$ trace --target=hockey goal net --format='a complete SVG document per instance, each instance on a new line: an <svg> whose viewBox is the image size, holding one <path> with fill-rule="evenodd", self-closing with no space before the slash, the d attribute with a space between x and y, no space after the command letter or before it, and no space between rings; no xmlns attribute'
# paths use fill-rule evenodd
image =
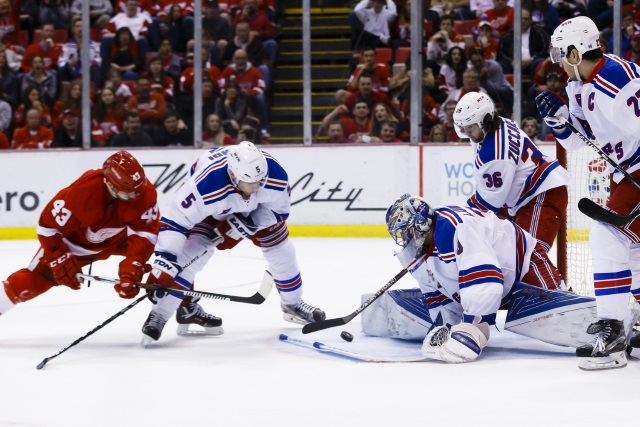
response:
<svg viewBox="0 0 640 427"><path fill-rule="evenodd" d="M586 147L580 150L568 152L558 143L557 148L557 157L562 165L566 167L572 177L572 182L568 190L569 195L568 202L566 220L558 236L557 264L564 278L568 288L581 295L594 296L593 275L591 254L588 241L589 231L594 221L579 211L577 205L579 200L584 197L588 198L599 204L604 205L608 199L610 186L609 175L606 169L606 162L598 156L596 152Z"/></svg>

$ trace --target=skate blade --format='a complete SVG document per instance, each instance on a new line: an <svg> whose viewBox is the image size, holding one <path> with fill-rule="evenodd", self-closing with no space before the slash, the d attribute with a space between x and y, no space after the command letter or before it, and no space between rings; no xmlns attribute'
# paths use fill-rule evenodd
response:
<svg viewBox="0 0 640 427"><path fill-rule="evenodd" d="M218 327L202 328L190 330L188 324L179 324L176 333L180 336L205 336L203 335L212 336L216 336L223 335L224 331L222 326Z"/></svg>
<svg viewBox="0 0 640 427"><path fill-rule="evenodd" d="M142 347L147 348L151 346L155 343L158 342L152 338L148 336L143 334L143 336L141 342Z"/></svg>
<svg viewBox="0 0 640 427"><path fill-rule="evenodd" d="M613 353L608 356L600 357L591 357L579 358L582 359L578 362L578 366L581 370L590 371L611 369L624 368L627 364L626 350L621 352Z"/></svg>
<svg viewBox="0 0 640 427"><path fill-rule="evenodd" d="M310 323L312 323L299 317L288 313L283 313L283 319L286 321L297 324L304 325Z"/></svg>

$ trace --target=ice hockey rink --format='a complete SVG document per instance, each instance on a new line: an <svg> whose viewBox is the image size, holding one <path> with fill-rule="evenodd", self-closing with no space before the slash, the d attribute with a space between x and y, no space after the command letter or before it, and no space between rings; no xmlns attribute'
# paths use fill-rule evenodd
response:
<svg viewBox="0 0 640 427"><path fill-rule="evenodd" d="M279 334L320 341L347 349L417 355L420 345L366 337L360 332L360 316L345 326L303 336L299 326L283 321L275 288L262 306L203 299L203 308L223 318L225 334L218 337L178 337L174 318L168 322L161 339L154 348L142 348L140 330L151 305L145 300L90 337L49 362L42 371L36 366L128 305L107 284L95 283L76 292L60 286L0 317L0 426L56 427L91 426L407 426L608 426L633 422L635 406L640 402L640 361L632 358L624 369L584 373L577 368L572 349L552 346L493 328L490 342L479 361L462 365L447 365L436 362L398 363L372 363L355 361L278 341ZM393 255L395 248L392 239L336 239L294 238L305 287L304 300L325 310L329 318L346 316L359 307L361 294L378 290L402 268ZM218 252L195 281L198 290L249 296L257 291L266 265L259 250L246 241L232 251ZM27 265L37 248L37 240L0 241L0 279ZM93 264L92 274L116 278L118 259ZM413 280L407 274L393 289L414 288ZM343 329L356 336L350 344L338 337Z"/></svg>

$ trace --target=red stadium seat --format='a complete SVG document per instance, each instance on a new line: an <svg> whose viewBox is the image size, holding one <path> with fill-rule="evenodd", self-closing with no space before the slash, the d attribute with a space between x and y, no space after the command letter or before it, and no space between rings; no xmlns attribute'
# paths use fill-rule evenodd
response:
<svg viewBox="0 0 640 427"><path fill-rule="evenodd" d="M460 21L454 21L454 31L460 34L474 34L474 28L477 32L477 26L479 22L478 20L464 20Z"/></svg>
<svg viewBox="0 0 640 427"><path fill-rule="evenodd" d="M9 43L18 46L26 47L28 44L28 32L24 30L20 31L14 31L5 35L1 40L5 43Z"/></svg>
<svg viewBox="0 0 640 427"><path fill-rule="evenodd" d="M514 84L514 75L512 74L505 74L505 77L508 82L513 86Z"/></svg>
<svg viewBox="0 0 640 427"><path fill-rule="evenodd" d="M376 62L378 63L382 63L386 65L388 65L390 62L392 58L392 49L390 48L376 48Z"/></svg>
<svg viewBox="0 0 640 427"><path fill-rule="evenodd" d="M90 31L90 40L94 41L95 42L101 42L102 38L102 30L97 28L91 28Z"/></svg>
<svg viewBox="0 0 640 427"><path fill-rule="evenodd" d="M397 48L396 53L395 63L400 64L404 64L409 56L411 51L411 47L401 47Z"/></svg>

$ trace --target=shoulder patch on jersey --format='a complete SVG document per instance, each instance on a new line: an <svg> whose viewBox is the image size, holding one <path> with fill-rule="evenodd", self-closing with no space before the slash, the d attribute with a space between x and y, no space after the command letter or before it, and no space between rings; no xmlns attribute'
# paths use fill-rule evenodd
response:
<svg viewBox="0 0 640 427"><path fill-rule="evenodd" d="M478 168L491 161L502 158L502 154L506 148L504 145L504 138L501 137L502 130L500 129L492 134L487 135L481 145L479 145L476 156L476 167Z"/></svg>
<svg viewBox="0 0 640 427"><path fill-rule="evenodd" d="M454 212L446 208L435 209L436 217L436 223L433 238L438 257L447 263L453 261L455 258L454 237L457 225L462 223L462 219Z"/></svg>
<svg viewBox="0 0 640 427"><path fill-rule="evenodd" d="M630 81L640 77L640 74L638 66L615 56L605 55L605 63L601 69L596 75L593 80L594 88L610 97L615 98L619 91Z"/></svg>
<svg viewBox="0 0 640 427"><path fill-rule="evenodd" d="M195 180L197 189L205 204L211 204L224 199L227 195L236 193L231 183L227 170L226 158L225 161L221 163L216 167L207 168L207 172L199 175Z"/></svg>
<svg viewBox="0 0 640 427"><path fill-rule="evenodd" d="M263 151L263 155L264 154L267 161L268 169L268 175L267 182L264 188L272 190L281 191L287 190L288 186L288 174L284 169L270 154Z"/></svg>

